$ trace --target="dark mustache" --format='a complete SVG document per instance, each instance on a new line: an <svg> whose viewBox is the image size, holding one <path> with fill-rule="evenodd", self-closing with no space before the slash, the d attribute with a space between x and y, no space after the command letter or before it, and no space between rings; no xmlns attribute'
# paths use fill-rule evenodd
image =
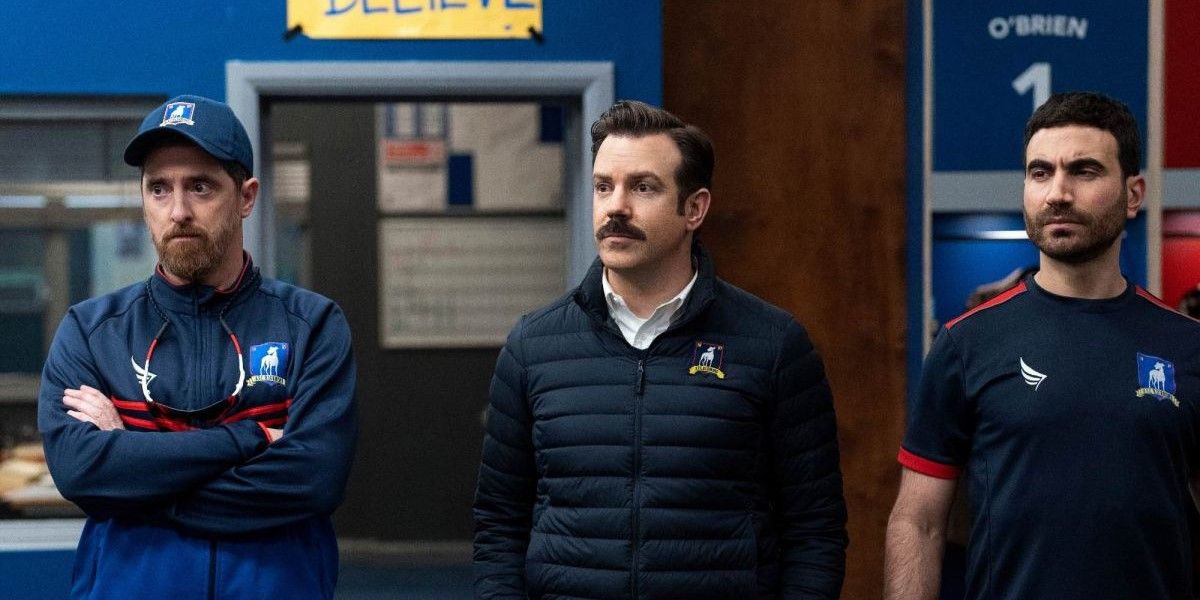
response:
<svg viewBox="0 0 1200 600"><path fill-rule="evenodd" d="M165 242L178 237L197 237L207 239L206 235L202 230L192 227L176 227L164 234L163 241Z"/></svg>
<svg viewBox="0 0 1200 600"><path fill-rule="evenodd" d="M646 240L645 233L637 227L630 224L625 219L611 218L596 233L596 238L600 240L614 235L618 235L638 240Z"/></svg>
<svg viewBox="0 0 1200 600"><path fill-rule="evenodd" d="M1072 209L1049 209L1042 212L1038 217L1037 221L1042 224L1050 223L1052 221L1057 220L1061 222L1067 222L1083 224L1089 223L1089 219L1084 215Z"/></svg>

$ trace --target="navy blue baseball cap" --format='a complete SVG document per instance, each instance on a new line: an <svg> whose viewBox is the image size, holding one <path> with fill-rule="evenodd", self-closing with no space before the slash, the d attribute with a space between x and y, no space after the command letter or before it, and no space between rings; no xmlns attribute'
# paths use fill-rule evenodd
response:
<svg viewBox="0 0 1200 600"><path fill-rule="evenodd" d="M143 121L136 136L128 144L124 152L124 161L131 166L141 166L149 152L166 139L181 137L197 145L218 160L232 160L242 165L249 174L253 174L253 153L251 143L246 130L228 105L205 97L190 95L181 95L171 99L149 113Z"/></svg>

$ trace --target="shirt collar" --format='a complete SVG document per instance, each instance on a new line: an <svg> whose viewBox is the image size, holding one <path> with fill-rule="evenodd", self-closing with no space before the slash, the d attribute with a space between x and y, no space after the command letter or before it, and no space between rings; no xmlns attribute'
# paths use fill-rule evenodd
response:
<svg viewBox="0 0 1200 600"><path fill-rule="evenodd" d="M607 305L610 312L621 311L635 317L622 297L614 291L607 277L607 269L603 269L601 277L602 287ZM659 305L651 314L651 318L666 306L672 315L680 309L698 279L699 270L697 268L687 285L675 296Z"/></svg>

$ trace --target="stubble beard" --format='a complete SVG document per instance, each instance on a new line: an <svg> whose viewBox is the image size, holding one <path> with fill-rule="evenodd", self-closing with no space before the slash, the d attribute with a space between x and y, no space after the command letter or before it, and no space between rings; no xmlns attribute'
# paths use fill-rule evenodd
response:
<svg viewBox="0 0 1200 600"><path fill-rule="evenodd" d="M1028 237L1041 252L1050 258L1068 264L1083 264L1095 260L1107 252L1123 233L1127 218L1125 214L1127 192L1123 190L1119 199L1110 209L1096 215L1090 215L1070 207L1060 210L1050 208L1032 216L1025 212L1024 219ZM1045 226L1054 218L1065 218L1083 225L1083 233L1074 239L1064 236L1049 235L1045 231Z"/></svg>

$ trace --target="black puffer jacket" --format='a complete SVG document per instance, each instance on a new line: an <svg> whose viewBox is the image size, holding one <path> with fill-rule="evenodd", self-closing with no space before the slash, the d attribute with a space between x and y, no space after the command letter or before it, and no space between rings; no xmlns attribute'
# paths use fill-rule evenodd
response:
<svg viewBox="0 0 1200 600"><path fill-rule="evenodd" d="M491 387L489 415L474 511L477 598L666 599L837 598L842 584L847 537L832 399L821 360L801 326L784 311L716 278L708 255L696 244L699 278L673 325L645 351L629 346L608 316L598 260L577 290L520 320L500 354Z"/></svg>

